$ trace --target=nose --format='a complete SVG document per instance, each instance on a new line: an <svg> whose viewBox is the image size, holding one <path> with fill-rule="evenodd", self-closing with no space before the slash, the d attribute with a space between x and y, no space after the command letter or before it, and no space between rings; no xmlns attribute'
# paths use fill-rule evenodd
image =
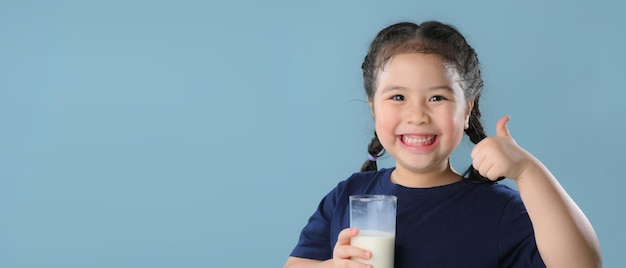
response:
<svg viewBox="0 0 626 268"><path fill-rule="evenodd" d="M416 102L406 105L404 116L408 124L422 125L430 123L430 112L428 106L425 104Z"/></svg>

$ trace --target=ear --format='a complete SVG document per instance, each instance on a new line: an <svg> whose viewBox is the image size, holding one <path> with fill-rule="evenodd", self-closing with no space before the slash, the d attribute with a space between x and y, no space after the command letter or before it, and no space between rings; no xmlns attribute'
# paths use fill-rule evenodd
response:
<svg viewBox="0 0 626 268"><path fill-rule="evenodd" d="M467 129L469 128L469 122L471 113L474 106L474 98L473 98L468 101L466 113L465 118L464 128Z"/></svg>

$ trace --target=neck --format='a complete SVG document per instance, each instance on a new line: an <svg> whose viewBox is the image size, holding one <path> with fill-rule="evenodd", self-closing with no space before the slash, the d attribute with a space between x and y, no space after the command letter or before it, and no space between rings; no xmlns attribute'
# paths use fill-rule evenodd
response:
<svg viewBox="0 0 626 268"><path fill-rule="evenodd" d="M435 170L424 172L419 172L410 170L397 166L395 170L391 173L391 179L392 183L411 188L427 188L446 185L459 181L462 179L460 174L453 170L449 164L444 168L439 170Z"/></svg>

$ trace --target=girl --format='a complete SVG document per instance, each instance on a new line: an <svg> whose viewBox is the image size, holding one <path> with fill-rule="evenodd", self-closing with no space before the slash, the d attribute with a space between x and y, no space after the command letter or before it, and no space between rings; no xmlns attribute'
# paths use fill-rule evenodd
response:
<svg viewBox="0 0 626 268"><path fill-rule="evenodd" d="M370 156L359 173L355 173L325 196L301 233L300 239L284 267L369 267L350 258L371 258L371 252L350 245L350 239L358 234L359 230L349 227L348 196L358 194L387 194L397 196L396 253L394 267L601 267L601 260L598 241L591 224L550 172L539 160L516 144L507 129L508 115L497 121L495 137L486 137L480 121L479 101L483 85L476 53L454 27L433 21L421 24L399 23L383 29L373 41L362 65L365 90L375 123L375 134L368 148ZM472 165L461 175L451 168L449 157L460 142L464 131L476 145L472 151ZM396 161L396 168L377 170L376 158L387 151ZM504 177L513 179L519 188L518 192L496 182Z"/></svg>

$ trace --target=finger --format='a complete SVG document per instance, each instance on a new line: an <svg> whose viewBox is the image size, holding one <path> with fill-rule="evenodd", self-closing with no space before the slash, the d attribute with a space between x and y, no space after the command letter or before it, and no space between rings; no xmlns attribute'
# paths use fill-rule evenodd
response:
<svg viewBox="0 0 626 268"><path fill-rule="evenodd" d="M355 247L351 246L351 239L359 234L359 228L346 228L340 232L338 236L338 240L335 246L334 253L335 257L343 259L354 257L365 259L369 259L371 256L371 252Z"/></svg>
<svg viewBox="0 0 626 268"><path fill-rule="evenodd" d="M337 259L339 260L334 260L335 264L335 267L357 268L372 268L372 266L348 259Z"/></svg>
<svg viewBox="0 0 626 268"><path fill-rule="evenodd" d="M491 167L491 164L484 161L481 162L481 163L475 166L475 168L482 177L488 178L487 176Z"/></svg>
<svg viewBox="0 0 626 268"><path fill-rule="evenodd" d="M496 135L499 137L511 137L510 133L507 127L507 124L510 119L510 116L506 115L508 116L503 116L503 117L499 119L496 125Z"/></svg>
<svg viewBox="0 0 626 268"><path fill-rule="evenodd" d="M472 156L472 165L476 171L477 170L480 171L481 166L484 160L485 160L485 156L481 154L477 154Z"/></svg>
<svg viewBox="0 0 626 268"><path fill-rule="evenodd" d="M481 147L482 148L484 144L484 140L473 146L470 156L473 159L479 158L478 157L481 155L482 151Z"/></svg>
<svg viewBox="0 0 626 268"><path fill-rule="evenodd" d="M360 259L364 259L366 260L371 258L372 257L372 253L371 252L354 246L348 245L342 245L334 252L335 258L344 259L356 258Z"/></svg>
<svg viewBox="0 0 626 268"><path fill-rule="evenodd" d="M485 164L483 177L487 178L492 181L496 180L499 176L495 174L498 172L495 169L495 165L494 163L490 163L486 165Z"/></svg>
<svg viewBox="0 0 626 268"><path fill-rule="evenodd" d="M489 160L485 155L478 155L475 159L474 157L472 164L475 170L477 170L480 175L488 179L493 181L497 179L499 176L495 176L496 172L496 163L493 163L495 162Z"/></svg>
<svg viewBox="0 0 626 268"><path fill-rule="evenodd" d="M490 142L490 138L487 138L475 145L470 154L474 168L477 169L481 166L482 162L487 158L488 154L487 154L489 146L488 146Z"/></svg>
<svg viewBox="0 0 626 268"><path fill-rule="evenodd" d="M358 235L359 231L357 228L346 228L340 232L338 236L338 240L336 244L336 246L345 245L349 245L350 243L351 238L357 235Z"/></svg>

